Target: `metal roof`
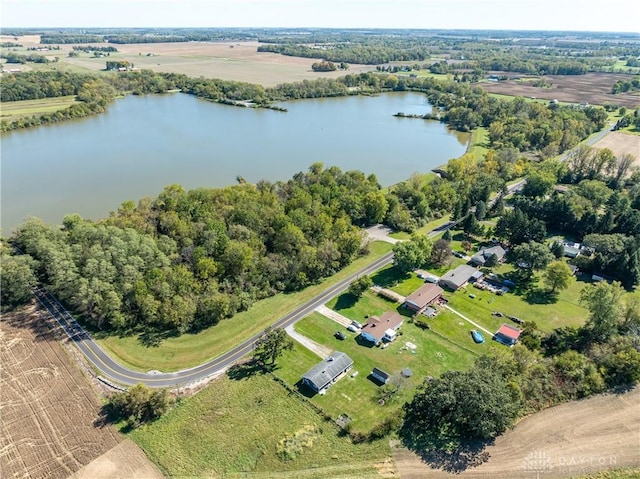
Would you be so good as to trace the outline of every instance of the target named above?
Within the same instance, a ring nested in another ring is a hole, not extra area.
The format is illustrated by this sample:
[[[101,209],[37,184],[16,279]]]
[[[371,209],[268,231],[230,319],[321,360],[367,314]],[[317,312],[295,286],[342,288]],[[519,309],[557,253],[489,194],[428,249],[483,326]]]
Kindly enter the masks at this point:
[[[311,382],[320,390],[338,376],[342,372],[353,364],[353,360],[347,355],[345,353],[336,351],[324,360],[316,365],[304,374],[302,378]]]

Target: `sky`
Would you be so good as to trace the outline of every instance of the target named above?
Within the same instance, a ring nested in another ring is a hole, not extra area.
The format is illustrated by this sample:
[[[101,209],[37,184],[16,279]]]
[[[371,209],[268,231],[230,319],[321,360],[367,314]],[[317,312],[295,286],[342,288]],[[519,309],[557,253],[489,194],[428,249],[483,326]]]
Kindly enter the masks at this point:
[[[0,28],[23,27],[289,27],[374,28],[557,30],[631,32],[640,32],[640,1],[634,0],[375,0],[99,0],[0,0]]]

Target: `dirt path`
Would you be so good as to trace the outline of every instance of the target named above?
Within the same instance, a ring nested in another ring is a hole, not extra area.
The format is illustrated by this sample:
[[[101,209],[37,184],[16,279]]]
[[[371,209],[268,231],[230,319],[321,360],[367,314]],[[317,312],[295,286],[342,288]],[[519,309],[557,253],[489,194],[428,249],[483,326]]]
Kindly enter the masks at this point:
[[[151,463],[142,450],[134,443],[128,439],[97,458],[75,473],[68,479],[129,479],[133,478],[148,479],[163,479],[164,477],[153,463]]]
[[[325,359],[330,355],[332,351],[328,348],[325,347],[305,336],[296,332],[293,325],[286,327],[285,330],[290,337],[297,341],[305,347],[313,352],[319,356],[323,359]]]
[[[341,325],[346,327],[351,324],[351,320],[348,318],[330,309],[323,305],[316,308],[317,312]]]
[[[640,387],[621,395],[601,395],[581,401],[576,401],[551,408],[522,420],[515,428],[497,439],[494,446],[486,447],[487,461],[476,467],[469,468],[458,474],[446,472],[442,469],[434,469],[413,453],[403,448],[394,449],[393,454],[400,477],[404,479],[453,478],[453,477],[487,479],[547,478],[552,479],[573,477],[613,468],[636,467],[640,465]]]

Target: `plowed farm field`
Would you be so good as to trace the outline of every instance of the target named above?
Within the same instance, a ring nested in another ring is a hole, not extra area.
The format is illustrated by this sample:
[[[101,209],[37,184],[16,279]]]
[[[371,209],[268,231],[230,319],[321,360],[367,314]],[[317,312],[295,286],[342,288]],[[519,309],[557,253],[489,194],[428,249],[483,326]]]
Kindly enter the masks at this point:
[[[14,478],[66,478],[123,441],[113,427],[97,427],[94,423],[98,417],[101,405],[96,391],[69,354],[55,338],[41,317],[44,313],[33,305],[18,312],[3,315],[0,327],[0,425],[0,475],[3,479]]]
[[[426,463],[418,456],[404,448],[395,449],[393,455],[400,479],[466,479],[517,479],[535,478],[560,479],[576,477],[611,469],[638,469],[640,465],[640,388],[636,388],[624,394],[607,394],[555,406],[524,419],[514,428],[496,439],[495,444],[487,447],[484,451],[472,460],[468,458],[451,458],[445,461],[435,458]]]
[[[576,103],[588,103],[594,105],[603,105],[608,102],[612,104],[629,108],[637,108],[640,104],[640,97],[637,92],[631,92],[612,95],[611,89],[615,82],[622,79],[626,80],[634,77],[628,75],[605,73],[589,73],[584,75],[550,75],[541,77],[551,84],[551,88],[542,88],[534,87],[532,81],[524,81],[525,77],[520,80],[511,80],[496,82],[481,83],[482,88],[488,92],[513,96],[522,96],[526,98],[532,97],[549,100],[556,99],[561,102]]]

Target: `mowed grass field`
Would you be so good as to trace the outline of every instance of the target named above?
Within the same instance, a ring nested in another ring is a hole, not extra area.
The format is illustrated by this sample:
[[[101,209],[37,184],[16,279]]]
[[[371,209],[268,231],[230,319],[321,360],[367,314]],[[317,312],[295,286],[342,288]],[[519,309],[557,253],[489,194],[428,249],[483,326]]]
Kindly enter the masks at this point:
[[[316,285],[311,286],[300,292],[289,294],[281,294],[259,301],[248,310],[203,331],[197,334],[190,334],[164,339],[158,347],[146,346],[141,343],[138,336],[119,337],[113,336],[99,339],[98,343],[120,362],[128,367],[142,371],[155,370],[170,372],[193,367],[227,352],[246,339],[261,331],[294,309],[323,291],[332,284],[350,275],[391,250],[391,244],[380,242],[373,242],[368,255],[359,258],[340,272]]]
[[[326,421],[308,404],[289,392],[269,375],[256,374],[248,377],[238,376],[221,378],[193,397],[184,400],[174,409],[154,423],[142,427],[130,434],[132,438],[168,477],[238,477],[273,478],[380,477],[377,470],[389,467],[389,443],[383,440],[355,446],[348,436],[341,436],[335,423]],[[287,440],[289,444],[283,447],[281,443]]]
[[[19,118],[24,117],[53,112],[67,108],[77,102],[74,95],[60,97],[31,100],[26,100],[0,103],[0,119],[5,120],[12,121]]]

